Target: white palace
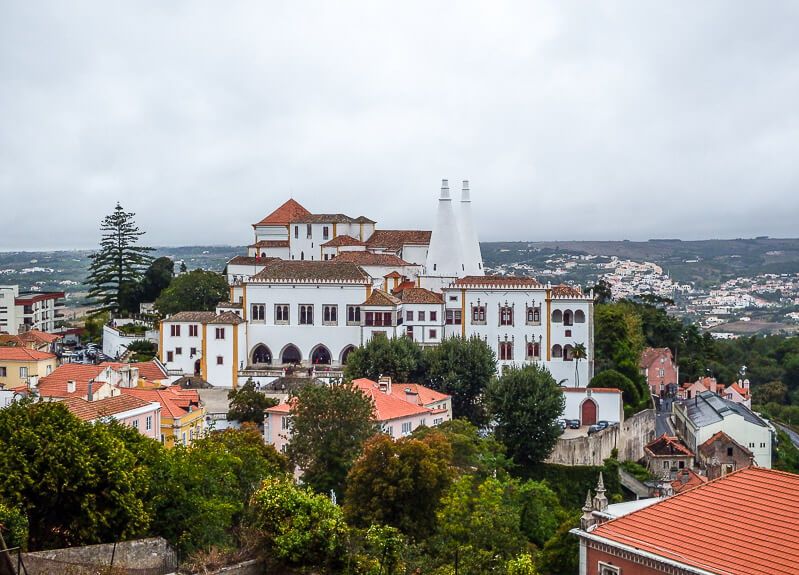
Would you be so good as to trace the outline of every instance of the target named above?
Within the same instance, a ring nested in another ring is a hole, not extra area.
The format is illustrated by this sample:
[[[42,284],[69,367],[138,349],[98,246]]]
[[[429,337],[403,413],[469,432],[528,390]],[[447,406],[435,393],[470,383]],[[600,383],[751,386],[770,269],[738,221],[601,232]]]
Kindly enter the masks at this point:
[[[380,230],[369,217],[311,213],[292,198],[254,225],[254,239],[246,255],[230,259],[225,270],[230,286],[230,301],[219,305],[215,312],[181,312],[162,321],[159,349],[162,361],[172,374],[198,375],[217,387],[234,387],[251,377],[265,385],[295,369],[310,371],[320,378],[338,377],[350,351],[376,337],[409,337],[422,346],[434,346],[447,337],[481,337],[494,350],[500,368],[537,361],[568,387],[586,386],[593,373],[593,304],[591,295],[569,286],[542,284],[530,277],[486,276],[472,219],[469,185],[464,180],[460,201],[453,201],[446,179],[441,188],[434,230]],[[575,357],[575,347],[582,344],[586,357]]]

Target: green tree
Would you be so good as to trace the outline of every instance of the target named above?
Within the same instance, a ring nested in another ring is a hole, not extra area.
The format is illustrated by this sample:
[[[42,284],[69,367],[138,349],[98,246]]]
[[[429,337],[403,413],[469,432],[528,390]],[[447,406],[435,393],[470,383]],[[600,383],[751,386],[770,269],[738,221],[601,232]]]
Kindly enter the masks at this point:
[[[150,481],[148,469],[126,445],[127,434],[120,425],[90,424],[77,419],[62,403],[22,401],[0,410],[0,500],[24,513],[30,524],[30,549],[37,549],[96,543],[133,537],[145,534],[151,519],[145,499]]]
[[[423,439],[432,434],[442,434],[450,444],[452,452],[451,464],[458,474],[470,474],[486,477],[490,475],[506,474],[513,464],[506,456],[505,446],[496,439],[493,434],[481,435],[477,427],[467,420],[463,419],[448,420],[433,428],[421,426],[414,430],[412,436]]]
[[[86,334],[86,339],[93,342],[100,342],[102,338],[103,327],[110,319],[110,314],[106,312],[91,315],[87,317],[84,322],[84,327]]]
[[[579,387],[579,363],[587,358],[587,353],[586,348],[584,343],[579,343],[575,342],[573,348],[573,358],[575,362],[575,378],[576,386]]]
[[[102,232],[99,251],[91,255],[91,262],[86,283],[90,286],[89,297],[100,303],[101,307],[116,313],[135,311],[130,309],[132,292],[141,277],[142,271],[151,259],[148,253],[154,249],[138,245],[139,240],[145,233],[136,226],[134,219],[135,213],[126,212],[118,202],[113,212],[104,218],[100,228]],[[125,299],[126,307],[122,307],[121,297]]]
[[[634,383],[627,377],[618,371],[610,369],[602,372],[594,376],[587,387],[592,388],[613,388],[621,390],[624,403],[628,405],[637,406],[641,403],[641,398],[638,390]]]
[[[343,383],[328,386],[311,384],[301,387],[292,399],[292,434],[286,449],[290,460],[303,471],[302,480],[318,492],[327,493],[332,489],[338,494],[343,494],[345,480],[354,461],[360,454],[365,441],[380,430],[374,420],[372,399],[350,384]]]
[[[374,337],[364,345],[354,350],[348,356],[344,373],[345,379],[352,380],[360,378],[367,378],[375,381],[382,376],[390,376],[396,382],[421,382],[422,352],[418,345],[408,338],[404,337],[394,338]]]
[[[507,575],[538,575],[538,570],[537,570],[532,556],[528,553],[524,553],[507,562]]]
[[[341,508],[332,503],[329,497],[295,485],[288,478],[272,478],[265,481],[253,497],[252,506],[252,525],[259,530],[270,552],[276,557],[292,565],[298,565],[306,568],[319,567],[331,568],[342,564],[346,554],[346,544],[348,537],[348,529],[343,517]]]
[[[185,263],[185,261],[181,261],[180,267],[179,270],[181,274],[183,274],[187,272],[187,267]]]
[[[518,493],[518,504],[520,508],[520,527],[528,540],[540,548],[554,535],[564,517],[564,513],[557,495],[545,482],[528,481],[520,485]]]
[[[163,290],[155,302],[155,307],[161,315],[167,316],[183,311],[213,311],[219,302],[225,300],[229,297],[229,289],[226,279],[222,275],[215,272],[198,269],[175,278],[167,288]]]
[[[561,429],[556,420],[563,412],[565,405],[565,400],[561,389],[547,370],[537,365],[528,365],[520,368],[512,367],[489,385],[486,395],[497,438],[504,444],[516,462],[522,465],[534,464],[543,461],[550,453],[561,433]]]
[[[482,397],[496,370],[496,359],[494,353],[483,339],[475,336],[467,339],[452,337],[446,338],[437,346],[427,348],[424,353],[425,382],[429,387],[452,396],[453,414],[457,417],[464,417],[476,425],[481,426],[487,422],[485,409],[482,403]]]
[[[594,303],[598,305],[612,302],[612,292],[610,284],[604,280],[600,280],[598,283],[591,288],[594,294]]]
[[[345,516],[353,525],[366,528],[371,524],[389,525],[420,541],[433,533],[435,526],[434,512],[443,493],[451,483],[452,473],[449,466],[452,455],[451,445],[442,434],[430,433],[422,439],[407,437],[396,441],[385,435],[375,436],[366,442],[363,453],[353,466],[348,475],[345,503]]]
[[[237,389],[233,389],[228,392],[228,398],[230,402],[227,416],[228,420],[235,420],[241,422],[250,422],[259,426],[263,426],[264,414],[266,409],[272,407],[278,403],[276,399],[268,397],[256,389],[255,383],[250,377],[245,384]]]
[[[577,575],[579,568],[579,539],[569,532],[573,528],[580,526],[580,513],[576,512],[562,523],[555,534],[545,543],[539,558],[539,569],[542,575]]]
[[[0,502],[0,535],[2,538],[0,541],[5,543],[6,548],[10,549],[17,548],[27,549],[28,535],[28,522],[26,517],[19,509],[11,507]]]
[[[174,263],[172,259],[168,257],[162,256],[153,261],[144,273],[141,283],[140,302],[154,302],[169,285],[174,277]]]
[[[127,345],[127,350],[133,353],[132,361],[137,362],[146,362],[152,360],[157,354],[157,348],[155,343],[148,340],[136,340]]]

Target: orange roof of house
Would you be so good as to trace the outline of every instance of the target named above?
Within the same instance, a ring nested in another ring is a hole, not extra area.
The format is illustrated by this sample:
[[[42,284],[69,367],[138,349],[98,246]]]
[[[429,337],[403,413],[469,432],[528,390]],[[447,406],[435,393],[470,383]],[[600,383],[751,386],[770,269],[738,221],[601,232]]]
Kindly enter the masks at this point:
[[[417,405],[424,406],[439,401],[448,400],[451,396],[434,390],[419,384],[409,383],[392,383],[391,389],[393,395],[407,402],[407,389],[413,394],[417,394]]]
[[[661,456],[688,456],[692,457],[693,453],[676,437],[671,437],[665,433],[648,443],[645,447],[645,451],[656,457]]]
[[[134,396],[149,402],[157,402],[161,404],[163,415],[176,419],[182,417],[188,413],[191,406],[199,407],[200,403],[199,393],[195,390],[187,390],[183,389],[178,386],[171,386],[163,389],[122,388],[122,393]]]
[[[796,573],[799,562],[799,475],[758,467],[750,467],[735,472],[596,527],[587,535],[601,538],[607,542],[625,545],[685,565],[721,574],[750,575],[787,575]],[[733,529],[736,535],[731,545],[720,544],[718,532]]]
[[[374,248],[380,248],[394,250],[399,250],[405,245],[429,245],[432,232],[427,230],[375,230],[373,234],[367,240],[367,245]]]
[[[50,353],[24,347],[10,346],[0,346],[0,361],[23,361],[27,362],[32,361],[38,361],[51,359],[55,359],[55,355]]]
[[[444,304],[443,295],[431,291],[425,288],[415,287],[409,287],[401,291],[399,297],[403,303],[412,304]]]
[[[50,375],[40,378],[37,388],[41,397],[52,397],[59,398],[88,396],[88,382],[98,376],[105,368],[100,365],[94,365],[67,363],[56,368]],[[76,381],[75,393],[68,392],[68,381]],[[105,383],[96,382],[95,391]]]
[[[453,284],[454,287],[470,287],[474,286],[478,287],[482,286],[501,287],[542,287],[542,284],[532,277],[512,276],[468,276],[457,279]]]
[[[644,349],[642,353],[639,365],[643,368],[649,367],[652,363],[663,355],[667,355],[670,361],[672,361],[672,354],[670,348],[650,348],[652,347]]]
[[[392,383],[392,394],[390,395],[380,390],[377,382],[364,378],[353,380],[352,384],[374,400],[374,415],[376,420],[380,422],[428,413],[430,413],[430,410],[422,406],[405,401],[405,399],[401,399],[395,395]]]
[[[671,482],[672,491],[676,494],[693,488],[708,482],[707,477],[700,475],[689,469],[683,469],[678,471],[675,480]]]
[[[747,398],[749,394],[749,390],[742,387],[736,382],[734,383],[733,383],[729,386],[728,387],[732,388],[739,393],[742,397]]]
[[[109,366],[115,369],[119,369],[127,366],[130,367],[136,367],[139,371],[139,377],[151,381],[160,381],[169,378],[168,373],[154,360],[146,362],[134,362],[130,363],[114,362],[104,362],[100,365],[104,367]]]
[[[290,199],[253,226],[276,225],[286,225],[297,219],[310,215],[310,212],[293,199]]]
[[[396,295],[407,289],[417,287],[415,282],[410,280],[405,280],[392,290],[392,294]]]
[[[333,261],[342,262],[351,262],[360,265],[385,266],[407,266],[416,265],[405,261],[393,254],[381,254],[365,251],[347,251],[338,254]]]
[[[76,416],[85,421],[93,421],[106,416],[111,416],[144,407],[148,406],[152,403],[143,399],[129,395],[120,395],[90,402],[80,397],[71,397],[63,400],[62,403]]]
[[[351,236],[347,235],[340,235],[320,245],[324,247],[357,246],[364,246],[367,244]]]
[[[375,289],[361,306],[395,306],[402,303],[398,298],[381,290]]]

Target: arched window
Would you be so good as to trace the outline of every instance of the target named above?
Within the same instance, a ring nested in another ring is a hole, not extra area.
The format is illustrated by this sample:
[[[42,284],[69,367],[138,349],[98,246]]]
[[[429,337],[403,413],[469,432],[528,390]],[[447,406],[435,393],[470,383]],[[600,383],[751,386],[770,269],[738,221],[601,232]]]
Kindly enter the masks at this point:
[[[564,346],[563,351],[563,357],[564,361],[573,361],[574,357],[574,349],[572,345],[568,344]]]
[[[561,358],[563,355],[563,351],[562,347],[558,344],[555,344],[552,348],[552,357],[555,358]]]
[[[301,251],[301,252],[300,256],[301,255],[300,259],[303,260],[304,260],[304,251]]]
[[[573,312],[570,310],[565,310],[563,313],[563,323],[565,326],[569,326],[573,325]]]
[[[345,347],[341,354],[341,363],[342,365],[346,365],[348,357],[350,354],[355,348],[355,347],[351,345],[346,347]]]
[[[265,252],[261,252],[261,257],[264,258],[266,257],[266,253]]]
[[[318,345],[313,351],[311,357],[311,361],[313,365],[327,365],[331,364],[331,355],[329,349],[323,345]]]
[[[527,342],[527,359],[540,359],[540,343]]]
[[[585,323],[586,318],[585,317],[585,313],[581,310],[577,310],[574,315],[574,322],[577,323]]]
[[[552,313],[552,322],[555,323],[561,323],[563,320],[563,315],[561,311],[562,310],[554,310]]]
[[[298,348],[292,344],[288,344],[284,349],[281,355],[281,362],[284,364],[296,364],[301,362],[302,357],[300,352]]]
[[[252,363],[256,365],[260,364],[264,364],[271,365],[272,361],[272,354],[268,347],[263,344],[259,344],[254,348],[252,355]]]

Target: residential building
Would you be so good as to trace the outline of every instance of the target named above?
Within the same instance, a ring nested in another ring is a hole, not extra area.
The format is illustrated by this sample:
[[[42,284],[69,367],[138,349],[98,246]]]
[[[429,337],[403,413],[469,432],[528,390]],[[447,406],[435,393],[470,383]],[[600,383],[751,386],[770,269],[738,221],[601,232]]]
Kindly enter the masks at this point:
[[[708,478],[688,468],[678,470],[675,474],[674,477],[670,484],[671,494],[677,494],[683,492],[708,482]]]
[[[396,439],[407,436],[420,426],[436,426],[452,418],[451,397],[418,384],[394,383],[387,377],[377,382],[364,378],[354,380],[351,384],[373,400],[374,406],[373,417],[384,433]],[[291,437],[291,421],[292,403],[288,402],[266,409],[264,432],[265,441],[283,452]]]
[[[138,388],[122,388],[122,394],[139,398],[148,402],[161,404],[160,440],[168,449],[177,445],[190,446],[193,441],[202,437],[205,431],[205,418],[206,412],[197,390],[182,389],[178,386],[172,386],[165,388],[152,389]]]
[[[685,469],[691,469],[694,464],[694,454],[676,437],[672,437],[664,434],[647,444],[644,448],[646,465],[650,472],[658,478],[675,479],[678,473]]]
[[[54,354],[26,347],[6,346],[0,346],[0,388],[12,389],[36,383],[39,378],[49,375],[56,369],[57,359]]]
[[[646,348],[642,353],[640,364],[640,369],[646,380],[652,394],[661,397],[669,395],[674,395],[677,391],[679,376],[679,369],[669,348]]]
[[[78,397],[72,397],[63,400],[64,405],[75,415],[81,419],[90,422],[115,420],[124,425],[134,428],[146,437],[159,440],[161,430],[161,405],[157,402],[152,402],[132,396],[123,394],[98,400],[91,401]]]
[[[51,292],[37,291],[20,293],[18,285],[0,285],[0,331],[15,335],[34,329],[45,332],[54,332],[58,320],[63,317],[64,301],[65,296],[64,292]]]
[[[751,450],[737,442],[723,431],[719,431],[712,436],[699,446],[697,453],[698,464],[709,479],[715,479],[737,470],[752,466],[754,462],[754,455]]]
[[[690,450],[696,453],[699,447],[717,433],[721,431],[752,452],[756,466],[770,468],[772,460],[772,447],[774,431],[771,425],[742,404],[734,402],[708,391],[703,391],[692,399],[673,403],[673,413],[676,431]]]
[[[751,402],[750,381],[747,379],[739,379],[738,381],[731,384],[725,388],[719,393],[722,395],[728,400],[745,405],[747,408],[751,408]]]
[[[36,329],[33,329],[16,335],[4,334],[0,334],[0,346],[24,347],[40,351],[55,353],[57,350],[57,345],[61,340],[61,336],[56,334],[47,333]]]
[[[99,400],[120,395],[118,384],[122,381],[123,375],[107,366],[67,363],[57,367],[50,375],[40,378],[37,386],[31,386],[42,399],[61,400],[71,398],[81,398],[87,401]]]
[[[667,499],[644,500],[641,508],[607,521],[592,512],[591,500],[587,502],[580,528],[570,531],[580,538],[579,575],[787,575],[796,573],[799,562],[799,540],[796,536],[796,519],[799,515],[799,475],[756,467],[750,467],[683,491]],[[732,529],[736,535],[733,542],[725,542],[723,534]]]
[[[624,418],[622,392],[614,388],[587,388],[583,387],[577,388],[562,387],[565,399],[565,406],[562,418],[579,420],[582,426],[589,426],[601,421],[606,421],[612,424],[623,422]]]
[[[686,382],[678,389],[678,399],[691,399],[704,392],[710,392],[715,394],[719,394],[719,391],[724,389],[724,385],[717,382],[716,378],[710,377],[703,377],[694,382]]]

